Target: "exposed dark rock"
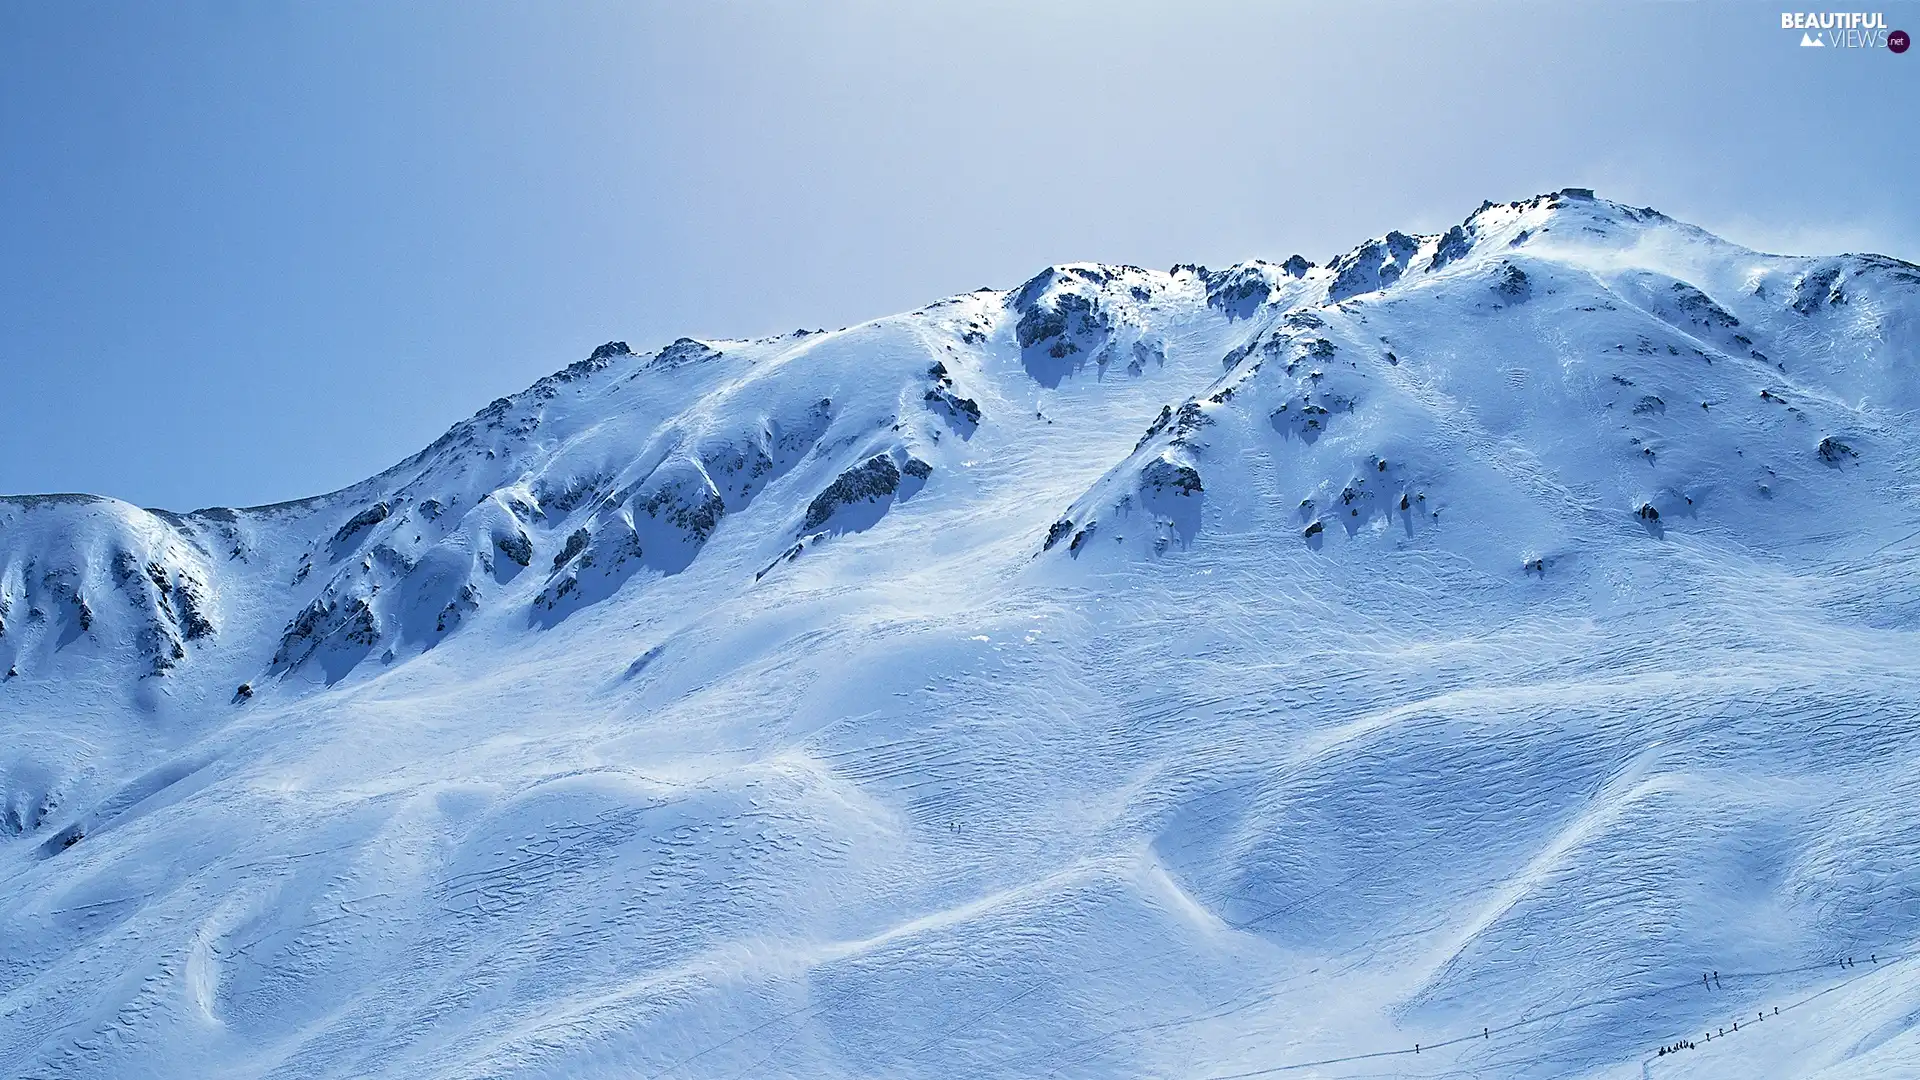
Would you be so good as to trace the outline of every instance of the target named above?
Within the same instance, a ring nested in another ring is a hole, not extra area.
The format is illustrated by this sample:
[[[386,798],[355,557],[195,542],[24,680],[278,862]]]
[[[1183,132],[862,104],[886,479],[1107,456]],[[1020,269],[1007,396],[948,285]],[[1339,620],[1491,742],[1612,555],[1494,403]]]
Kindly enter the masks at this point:
[[[1026,372],[1045,387],[1055,387],[1089,358],[1104,366],[1119,358],[1109,339],[1116,326],[1116,315],[1091,288],[1111,283],[1118,271],[1091,267],[1050,268],[1023,285],[1009,303],[1016,315],[1015,336]]]
[[[332,542],[335,547],[344,547],[360,532],[384,521],[392,514],[392,508],[388,502],[382,501],[365,508],[350,519],[334,535]]]
[[[791,545],[767,565],[755,572],[755,580],[759,581],[778,566],[782,562],[791,562],[795,560],[805,551],[806,540],[801,540]]]
[[[479,604],[479,589],[471,581],[464,584],[454,598],[446,604],[438,614],[436,622],[436,633],[444,633],[457,626],[468,613],[478,610]]]
[[[163,676],[186,657],[185,648],[167,625],[155,623],[142,627],[135,635],[136,647],[142,655],[149,659],[151,675]]]
[[[894,494],[900,486],[901,471],[888,454],[878,454],[859,465],[844,472],[809,503],[802,525],[803,530],[813,530],[826,523],[840,507],[860,501],[885,498]]]
[[[561,385],[577,381],[612,365],[619,358],[632,355],[625,342],[609,342],[595,349],[587,359],[576,361],[560,371],[547,376],[535,382],[526,395],[539,400],[549,400],[556,396]],[[539,422],[534,418],[528,418],[526,430],[530,430]]]
[[[0,791],[0,835],[17,837],[38,830],[61,804],[60,791],[45,779],[27,781]],[[10,669],[7,678],[15,677],[17,673]]]
[[[214,634],[216,629],[207,613],[201,583],[183,573],[178,580],[174,595],[178,603],[178,622],[189,642]]]
[[[1698,289],[1684,282],[1675,281],[1670,287],[1677,307],[1691,319],[1711,327],[1725,329],[1740,326],[1739,320]]]
[[[1200,474],[1193,467],[1162,458],[1156,458],[1145,467],[1141,474],[1141,490],[1157,492],[1170,491],[1183,496],[1204,491]]]
[[[342,638],[349,643],[371,646],[380,638],[376,617],[367,599],[355,597],[346,606],[347,617],[342,627]]]
[[[1209,307],[1223,312],[1230,318],[1246,318],[1265,305],[1271,297],[1274,284],[1263,267],[1257,264],[1249,264],[1235,267],[1217,274],[1209,274],[1205,276],[1206,300]]]
[[[1251,339],[1228,351],[1222,358],[1222,365],[1223,371],[1232,371],[1250,355],[1259,343],[1257,339]]]
[[[336,609],[336,604],[330,599],[316,598],[296,616],[283,633],[280,649],[274,659],[276,664],[290,657],[292,647],[300,643],[315,641],[321,636],[323,625]]]
[[[1310,444],[1324,433],[1333,415],[1352,411],[1353,400],[1337,394],[1325,394],[1317,399],[1311,395],[1303,395],[1286,401],[1269,415],[1270,424],[1280,433],[1293,435]]]
[[[962,425],[969,430],[980,423],[982,415],[979,405],[972,398],[961,398],[947,388],[935,387],[925,392],[924,399],[932,410],[945,416],[957,425]]]
[[[1136,452],[1167,427],[1173,419],[1174,412],[1172,406],[1163,406],[1162,410],[1137,442],[1134,448]]]
[[[1434,254],[1426,267],[1429,272],[1437,270],[1465,256],[1471,249],[1472,243],[1468,233],[1462,226],[1457,225],[1450,228],[1441,238]]]
[[[645,553],[637,535],[615,518],[595,533],[584,550],[534,599],[534,606],[544,611],[557,611],[565,603],[590,602],[610,593],[632,573]]]
[[[1838,464],[1847,459],[1859,457],[1858,452],[1845,443],[1831,436],[1822,438],[1817,448],[1817,452],[1821,459],[1830,464]]]
[[[1077,265],[1049,267],[1023,283],[1011,299],[1012,306],[1018,309],[1025,309],[1033,305],[1048,288],[1057,282],[1076,283],[1099,286],[1111,283],[1121,273],[1138,269],[1130,266],[1098,266]],[[1193,268],[1203,276],[1206,272],[1204,267]]]
[[[530,566],[533,553],[533,543],[525,532],[521,531],[496,539],[496,547],[515,563],[523,567]]]
[[[724,501],[715,490],[682,482],[672,482],[662,486],[637,504],[637,508],[653,517],[665,520],[686,534],[696,544],[704,544],[716,528],[726,509]]]
[[[719,357],[721,353],[705,344],[690,338],[683,337],[676,340],[656,354],[648,366],[655,368],[675,368],[689,364],[705,362]]]
[[[1172,433],[1171,444],[1182,445],[1190,443],[1192,434],[1200,429],[1213,423],[1212,418],[1207,415],[1201,403],[1189,399],[1176,411],[1171,429]]]
[[[1794,283],[1791,292],[1790,308],[1804,316],[1809,316],[1824,306],[1830,306],[1846,302],[1839,285],[1843,270],[1840,265],[1828,265],[1801,275]]]
[[[1355,296],[1386,288],[1398,281],[1407,268],[1407,261],[1418,247],[1418,241],[1395,230],[1381,239],[1369,241],[1333,262],[1331,269],[1336,273],[1327,295],[1329,302],[1337,303]]]
[[[704,446],[699,453],[699,460],[709,479],[715,486],[729,511],[741,508],[751,501],[774,471],[775,461],[758,439],[743,438]]]
[[[554,487],[543,481],[536,485],[535,494],[542,516],[562,516],[600,499],[613,478],[603,472],[570,480],[564,487]]]
[[[562,548],[553,561],[553,568],[556,572],[563,566],[586,548],[591,536],[589,529],[583,526],[577,529],[569,535]]]
[[[1063,519],[1057,521],[1050,526],[1045,540],[1043,544],[1043,551],[1052,549],[1059,541],[1065,538],[1073,531],[1074,523],[1069,519]]]
[[[1025,311],[1016,325],[1016,340],[1022,349],[1028,349],[1045,342],[1053,342],[1046,352],[1054,358],[1062,358],[1081,350],[1076,338],[1101,329],[1101,320],[1094,301],[1078,294],[1068,293],[1056,297],[1052,304],[1036,306]]]
[[[367,597],[349,597],[344,603],[331,596],[323,596],[314,600],[290,623],[271,662],[271,666],[277,670],[289,670],[300,665],[324,642],[334,640],[347,645],[371,646],[380,639],[378,619]]]
[[[1508,302],[1515,303],[1522,302],[1531,297],[1531,283],[1527,275],[1517,267],[1505,263],[1497,275],[1493,288],[1498,295]]]

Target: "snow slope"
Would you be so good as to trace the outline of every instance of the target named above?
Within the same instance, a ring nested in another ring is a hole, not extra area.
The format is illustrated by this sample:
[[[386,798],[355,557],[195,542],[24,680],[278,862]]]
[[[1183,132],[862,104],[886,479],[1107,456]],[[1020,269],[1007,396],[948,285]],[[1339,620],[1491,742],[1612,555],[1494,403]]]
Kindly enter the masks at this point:
[[[1920,739],[1914,735],[1920,606],[1920,268],[1882,257],[1778,258],[1577,189],[1480,209],[1442,236],[1382,236],[1330,261],[1158,270],[1078,264],[844,330],[632,350],[617,342],[473,416],[410,460],[344,491],[281,506],[171,514],[84,495],[0,499],[0,1075],[31,1077],[998,1077],[1499,1076],[1896,1077],[1920,1074]]]

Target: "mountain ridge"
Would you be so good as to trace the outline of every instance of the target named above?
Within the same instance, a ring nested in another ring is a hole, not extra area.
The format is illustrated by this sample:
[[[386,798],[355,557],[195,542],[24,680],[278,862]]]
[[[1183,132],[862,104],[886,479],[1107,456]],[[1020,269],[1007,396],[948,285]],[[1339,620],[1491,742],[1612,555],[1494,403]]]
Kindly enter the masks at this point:
[[[1660,1062],[1680,1075],[1894,1076],[1920,1052],[1920,983],[1894,968],[1845,990],[1821,958],[1906,950],[1920,927],[1913,794],[1920,464],[1920,270],[1894,259],[1765,256],[1664,217],[1569,190],[1481,208],[1441,234],[1385,233],[1330,260],[1157,269],[1077,263],[840,330],[633,350],[617,341],[486,407],[374,478],[291,504],[170,514],[91,495],[0,498],[0,923],[0,1064],[16,1075],[117,1076],[159,1060],[189,1076],[1229,1075],[1427,1044],[1400,1074],[1625,1076],[1655,1047],[1829,987],[1831,1006]],[[1701,973],[1785,971],[1689,996]]]

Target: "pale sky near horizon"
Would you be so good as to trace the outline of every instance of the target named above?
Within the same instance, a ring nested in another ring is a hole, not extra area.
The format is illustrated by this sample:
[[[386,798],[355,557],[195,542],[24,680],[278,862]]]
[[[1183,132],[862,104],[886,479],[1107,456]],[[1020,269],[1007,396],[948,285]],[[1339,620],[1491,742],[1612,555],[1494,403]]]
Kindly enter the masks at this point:
[[[1385,230],[1438,231],[1479,206],[1573,185],[1668,213],[1750,246],[1795,254],[1870,249],[1920,262],[1919,51],[1803,49],[1774,4],[686,3],[16,3],[0,6],[0,493],[90,491],[172,509],[271,502],[342,487],[409,455],[465,415],[614,339],[645,345],[846,325],[984,285],[1009,288],[1052,262],[1094,260],[1156,266],[1304,255],[1319,262]],[[1868,5],[1920,33],[1920,3]]]

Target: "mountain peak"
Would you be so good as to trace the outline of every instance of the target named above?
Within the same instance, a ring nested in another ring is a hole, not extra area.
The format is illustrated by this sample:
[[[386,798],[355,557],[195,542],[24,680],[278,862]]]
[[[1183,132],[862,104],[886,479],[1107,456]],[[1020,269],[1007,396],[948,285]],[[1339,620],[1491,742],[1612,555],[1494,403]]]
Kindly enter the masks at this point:
[[[1630,1072],[1655,1041],[1726,1022],[1701,968],[1807,1007],[1738,1038],[1813,1047],[1775,1072],[1867,1075],[1916,1007],[1898,869],[1912,864],[1913,655],[1920,268],[1877,257],[1780,258],[1746,250],[1660,216],[1568,190],[1480,209],[1438,235],[1390,231],[1335,258],[1157,270],[1079,263],[829,333],[599,348],[459,423],[421,452],[346,490],[278,506],[177,515],[78,495],[0,498],[0,917],[8,918],[0,1075],[146,1075],[168,1061],[195,1075],[1034,1075],[1234,1075],[1379,1055],[1474,1074],[1512,1061],[1557,1080]]]

